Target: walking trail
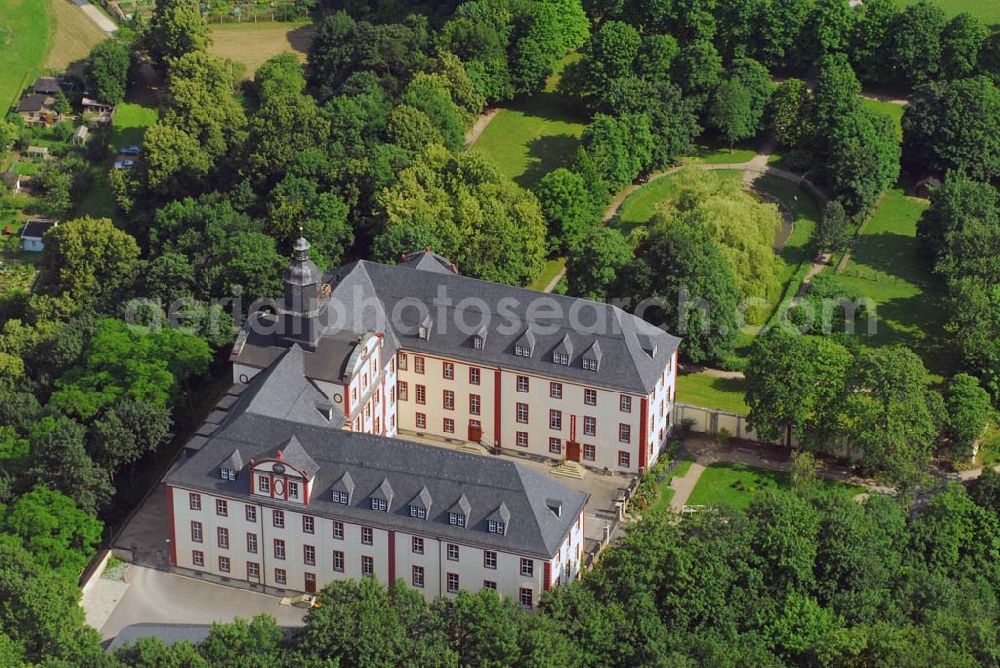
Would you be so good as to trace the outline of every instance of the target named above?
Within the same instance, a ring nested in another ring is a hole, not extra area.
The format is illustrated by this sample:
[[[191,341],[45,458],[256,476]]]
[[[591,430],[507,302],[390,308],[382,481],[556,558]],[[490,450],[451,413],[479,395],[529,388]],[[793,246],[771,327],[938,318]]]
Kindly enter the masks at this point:
[[[117,27],[114,22],[105,15],[96,7],[87,0],[71,0],[77,6],[100,28],[106,33],[110,35],[116,31]]]
[[[470,147],[476,142],[487,127],[502,109],[498,107],[486,111],[477,118],[472,127],[467,130],[464,136],[466,146]]]

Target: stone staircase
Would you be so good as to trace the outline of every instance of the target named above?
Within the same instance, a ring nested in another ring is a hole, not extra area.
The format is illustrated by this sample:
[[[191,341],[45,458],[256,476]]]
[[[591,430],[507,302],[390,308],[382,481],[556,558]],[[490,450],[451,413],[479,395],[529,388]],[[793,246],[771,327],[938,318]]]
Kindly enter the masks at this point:
[[[579,463],[569,460],[565,460],[551,470],[551,474],[582,480],[586,474],[586,470]]]
[[[480,455],[486,455],[490,453],[486,448],[478,443],[468,441],[464,441],[459,445],[458,450],[464,452]]]

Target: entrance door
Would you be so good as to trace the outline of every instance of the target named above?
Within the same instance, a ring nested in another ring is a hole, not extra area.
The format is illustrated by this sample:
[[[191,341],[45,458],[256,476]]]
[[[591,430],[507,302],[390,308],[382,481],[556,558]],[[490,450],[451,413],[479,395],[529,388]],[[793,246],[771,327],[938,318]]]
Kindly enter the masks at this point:
[[[566,446],[566,459],[570,461],[579,462],[580,460],[580,444],[574,441],[567,441]]]
[[[482,429],[480,421],[476,420],[470,420],[468,424],[468,440],[475,443],[481,442],[482,438]]]
[[[305,573],[305,589],[307,593],[316,593],[316,578],[315,574],[311,573]]]

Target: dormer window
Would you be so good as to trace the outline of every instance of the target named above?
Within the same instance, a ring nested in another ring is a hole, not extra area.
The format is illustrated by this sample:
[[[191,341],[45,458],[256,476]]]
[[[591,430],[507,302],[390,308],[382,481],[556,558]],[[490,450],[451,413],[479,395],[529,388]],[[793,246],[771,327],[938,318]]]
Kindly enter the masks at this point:
[[[427,518],[432,501],[430,494],[425,485],[409,503],[409,511],[410,517],[421,519]]]
[[[454,526],[463,527],[467,526],[467,518],[471,510],[471,507],[466,496],[463,493],[459,498],[448,510],[449,524]]]
[[[599,345],[597,341],[596,341],[582,354],[581,361],[582,366],[585,370],[598,371],[602,353]]]
[[[557,352],[553,354],[553,362],[557,364],[564,365],[569,365],[569,356],[564,353]]]
[[[487,528],[490,533],[505,535],[507,526],[509,526],[510,517],[510,513],[505,503],[501,502],[497,509],[491,513],[486,517],[487,521]]]
[[[476,350],[483,350],[484,346],[484,341],[482,337],[477,335],[473,337],[473,345]]]
[[[427,340],[429,339],[432,323],[430,315],[426,315],[420,323],[418,327],[418,336],[420,339]]]
[[[561,501],[554,499],[546,499],[545,503],[548,510],[556,517],[561,517],[562,505]]]
[[[388,512],[393,496],[393,490],[387,479],[383,479],[382,483],[374,491],[370,497],[370,502],[372,510],[383,512]]]
[[[515,355],[523,357],[531,357],[535,344],[535,339],[533,334],[530,329],[526,329],[514,342],[514,351]]]
[[[227,459],[220,463],[219,468],[221,480],[234,481],[237,479],[238,473],[243,467],[243,463],[242,458],[238,449],[235,449]]]
[[[349,503],[349,497],[347,492],[343,491],[334,490],[332,493],[332,500],[334,503],[338,503],[346,505]]]

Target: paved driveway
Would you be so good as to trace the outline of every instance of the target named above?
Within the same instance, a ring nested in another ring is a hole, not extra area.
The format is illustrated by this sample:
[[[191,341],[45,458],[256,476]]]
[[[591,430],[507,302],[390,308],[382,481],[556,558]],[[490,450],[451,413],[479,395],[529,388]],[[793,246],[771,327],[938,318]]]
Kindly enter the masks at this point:
[[[273,616],[281,626],[302,626],[303,609],[280,605],[278,598],[247,590],[220,585],[140,566],[133,565],[127,570],[126,579],[130,584],[124,595],[100,631],[103,639],[111,639],[126,625],[140,623],[171,623],[208,624],[216,621],[228,622],[237,617],[249,618],[261,613],[267,613]]]

